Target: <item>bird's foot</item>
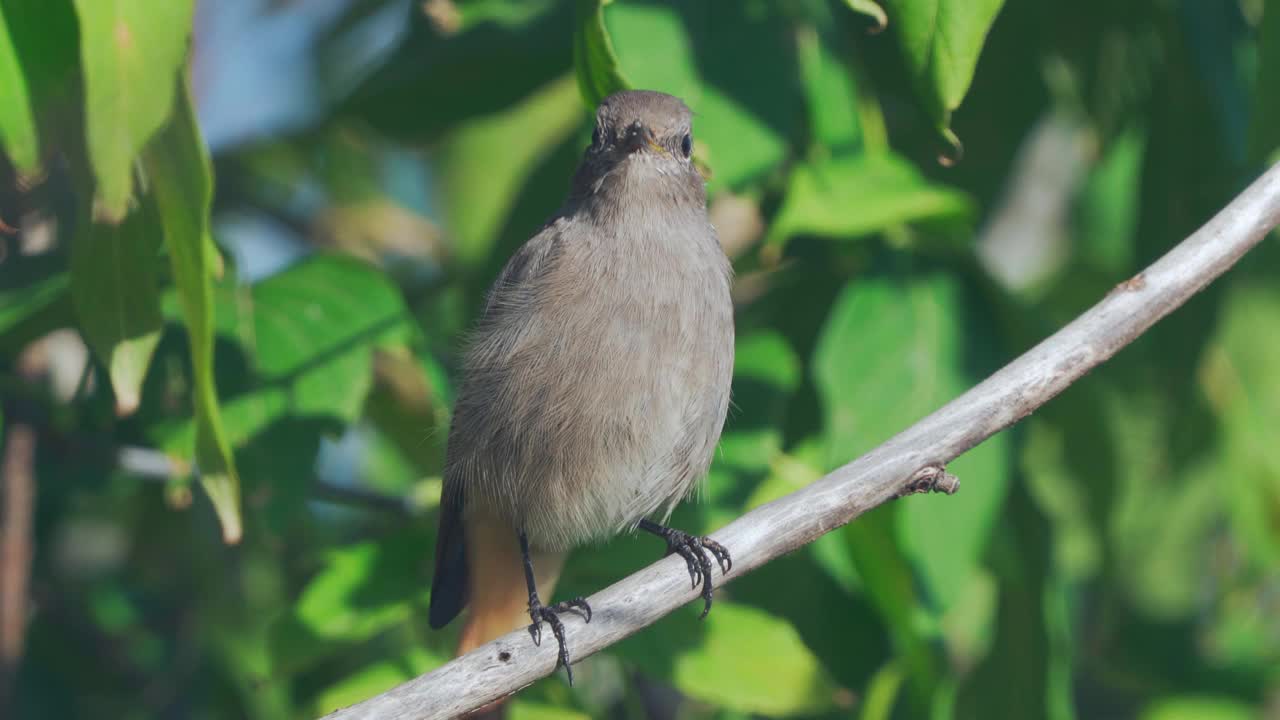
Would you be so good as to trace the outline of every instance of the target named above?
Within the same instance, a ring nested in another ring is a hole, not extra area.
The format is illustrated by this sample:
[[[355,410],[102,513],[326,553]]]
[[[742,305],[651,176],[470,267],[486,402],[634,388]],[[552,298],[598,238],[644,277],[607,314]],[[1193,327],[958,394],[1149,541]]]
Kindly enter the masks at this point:
[[[590,622],[592,614],[591,608],[584,598],[579,597],[549,606],[542,605],[535,591],[529,598],[529,614],[532,622],[528,630],[535,644],[540,646],[541,638],[541,625],[544,621],[549,624],[558,645],[558,665],[565,668],[569,686],[573,685],[573,675],[566,643],[563,623],[558,615],[566,612],[575,611],[582,615],[585,622]]]
[[[715,558],[723,573],[727,574],[732,568],[732,561],[729,551],[721,544],[707,537],[700,537],[672,528],[668,528],[646,520],[642,520],[639,527],[664,539],[667,544],[667,554],[677,553],[685,560],[691,580],[691,586],[695,588],[702,585],[701,595],[704,601],[704,609],[699,618],[707,617],[712,604],[711,561],[709,555]]]

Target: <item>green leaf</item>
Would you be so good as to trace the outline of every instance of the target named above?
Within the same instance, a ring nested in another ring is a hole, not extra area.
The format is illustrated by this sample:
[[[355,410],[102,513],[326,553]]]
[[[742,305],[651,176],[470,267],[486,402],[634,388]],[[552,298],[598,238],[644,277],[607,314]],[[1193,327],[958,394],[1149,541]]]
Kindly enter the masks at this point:
[[[389,690],[397,685],[443,664],[444,659],[415,647],[392,659],[381,660],[360,669],[326,688],[315,700],[315,708],[318,714],[325,714],[354,704]]]
[[[566,139],[582,120],[581,107],[574,96],[578,94],[571,77],[566,76],[541,89],[526,100],[502,112],[469,122],[445,140],[436,156],[447,226],[451,229],[457,261],[467,267],[480,267],[489,259],[499,234],[513,209],[519,189],[555,146]],[[542,220],[551,210],[544,207]]]
[[[774,457],[781,451],[782,439],[781,427],[784,420],[787,401],[799,383],[800,375],[799,359],[783,337],[774,331],[748,332],[737,339],[735,350],[734,385],[732,394],[735,410],[727,424],[716,460],[717,466],[759,472],[766,471]]]
[[[918,91],[923,97],[940,132],[958,150],[959,143],[949,128],[950,115],[960,104],[969,88],[987,32],[1003,4],[1003,0],[889,0],[886,4],[889,8],[904,58]]]
[[[413,581],[413,572],[397,577],[380,577],[381,572],[387,568],[387,563],[413,565],[412,558],[418,554],[402,542],[384,543],[368,541],[337,549],[329,553],[324,562],[324,569],[309,582],[294,607],[294,614],[301,623],[318,637],[333,639],[364,639],[392,624],[409,618],[414,602],[425,602],[429,594],[427,585]]]
[[[35,175],[39,173],[39,142],[35,114],[28,91],[27,82],[17,50],[14,44],[4,6],[0,6],[0,147],[5,151],[20,174]]]
[[[963,392],[973,380],[965,369],[963,296],[956,280],[942,274],[934,274],[906,279],[869,278],[852,281],[836,301],[813,354],[815,379],[825,411],[829,466],[835,466],[860,455]],[[955,460],[950,468],[962,478],[973,477],[956,496],[929,495],[913,497],[897,505],[896,529],[905,553],[922,576],[934,605],[944,611],[960,598],[978,564],[1008,482],[1007,438],[1000,434]]]
[[[395,455],[388,460],[394,467],[401,459],[410,461],[415,471],[413,480],[419,480],[424,473],[438,473],[444,462],[452,390],[447,373],[438,359],[427,353],[415,354],[394,349],[374,355],[375,382],[364,408],[365,417],[377,428],[377,438],[371,450],[370,464],[379,463],[384,457]],[[385,491],[401,492],[405,487],[394,482],[399,473],[367,471],[365,475],[373,486]]]
[[[360,260],[336,254],[314,255],[254,285],[219,284],[214,293],[218,335],[239,345],[252,373],[252,388],[221,401],[227,442],[236,449],[243,463],[259,470],[250,481],[254,494],[268,496],[267,515],[276,521],[297,512],[314,477],[312,463],[322,435],[336,432],[362,415],[373,384],[375,352],[385,347],[403,352],[412,325],[398,288],[384,273]],[[185,418],[181,421],[156,425],[151,433],[158,444],[174,453],[188,447],[199,426]],[[425,422],[415,426],[413,442],[425,448],[424,434],[431,426]],[[171,299],[165,312],[174,317],[177,305]]]
[[[60,312],[62,308],[68,307],[70,276],[64,271],[41,276],[26,272],[25,269],[10,268],[12,279],[17,280],[18,284],[11,285],[7,282],[0,282],[0,352],[16,353],[23,344],[61,325],[60,320],[63,315],[70,319],[71,312]]]
[[[832,708],[837,687],[789,622],[753,607],[718,600],[712,612],[701,623],[692,612],[679,612],[662,622],[668,636],[681,638],[680,644],[662,641],[655,632],[641,633],[616,646],[619,654],[635,662],[649,674],[669,680],[676,688],[690,697],[734,711],[776,716],[814,714]]]
[[[798,457],[785,453],[778,453],[770,465],[770,473],[755,489],[746,502],[746,509],[752,509],[781,498],[791,493],[806,487],[823,476],[821,469],[806,458]]]
[[[1255,720],[1261,717],[1258,709],[1230,697],[1212,697],[1187,695],[1166,698],[1153,703],[1143,710],[1139,720]]]
[[[812,30],[798,35],[798,54],[813,137],[821,153],[835,153],[860,150],[861,130],[859,126],[857,94],[851,73],[831,47],[828,38]]]
[[[1280,364],[1280,338],[1275,333],[1259,331],[1280,324],[1280,295],[1273,286],[1248,283],[1233,288],[1221,312],[1222,321],[1206,354],[1200,374],[1202,384],[1223,431],[1221,482],[1207,486],[1225,494],[1238,548],[1252,556],[1259,567],[1275,567],[1280,560],[1280,534],[1275,523],[1280,502],[1280,460],[1274,452],[1274,429],[1280,426],[1280,376],[1274,371]]]
[[[1056,405],[1047,412],[1028,419],[1019,463],[1029,494],[1049,520],[1053,538],[1054,567],[1071,581],[1080,581],[1095,575],[1101,564],[1101,540],[1090,521],[1087,490],[1076,478],[1067,458],[1068,437],[1060,424],[1053,421],[1055,415],[1060,415],[1072,409],[1069,403],[1063,402]]]
[[[948,496],[934,493],[911,498],[901,509],[897,525],[904,551],[924,577],[933,602],[946,613],[964,599],[987,544],[1010,481],[1009,453],[1010,443],[1008,434],[998,434],[954,460],[947,469],[962,479],[970,479],[956,495]]]
[[[850,281],[833,305],[814,352],[814,377],[825,409],[829,465],[833,467],[859,456],[939,407],[965,386],[960,355],[961,325],[959,289],[956,282],[939,273],[915,278],[864,277]]]
[[[883,620],[891,638],[896,657],[901,660],[902,670],[911,680],[910,699],[917,711],[929,706],[933,692],[941,680],[942,661],[932,642],[937,629],[918,609],[925,603],[917,591],[910,563],[895,536],[895,522],[899,508],[891,505],[875,509],[847,525],[840,533],[848,547],[848,553],[868,598]]]
[[[1108,546],[1112,564],[1126,569],[1111,581],[1112,586],[1125,591],[1130,604],[1146,616],[1170,620],[1195,614],[1204,602],[1204,578],[1207,568],[1200,549],[1209,541],[1235,493],[1224,490],[1224,486],[1242,489],[1252,502],[1254,489],[1264,489],[1266,473],[1237,475],[1224,469],[1230,458],[1214,457],[1211,451],[1189,455],[1192,441],[1176,442],[1177,420],[1189,414],[1181,404],[1170,398],[1164,384],[1150,377],[1111,387],[1101,398],[1101,421],[1112,437],[1124,440],[1115,444],[1111,457],[1114,463],[1111,501],[1107,511]],[[1264,485],[1253,484],[1263,478]]]
[[[420,143],[437,143],[444,131],[460,129],[476,120],[507,111],[573,71],[574,4],[552,0],[486,0],[461,3],[434,3],[432,8],[456,6],[460,16],[456,30],[435,23],[415,22],[409,37],[341,102],[340,115],[360,117],[383,134]],[[327,64],[336,69],[326,86],[343,89],[351,80],[350,47],[363,45],[358,28],[337,34],[326,52],[334,61]],[[573,98],[563,108],[581,119],[581,101]],[[513,151],[522,149],[521,144],[515,142],[503,149]],[[381,8],[375,4],[361,3],[352,7]]]
[[[407,341],[407,312],[398,289],[384,273],[356,258],[333,254],[313,256],[248,288],[220,287],[216,295],[219,332],[237,340],[246,350],[262,386],[287,388],[291,410],[299,415],[329,415],[348,423],[358,417],[372,383],[372,353],[377,346],[401,345]]]
[[[1280,3],[1273,1],[1264,4],[1263,16],[1257,33],[1258,55],[1258,69],[1253,95],[1254,105],[1251,112],[1250,145],[1252,161],[1262,163],[1275,162],[1275,154],[1280,151],[1280,94],[1274,90],[1280,86]]]
[[[506,714],[507,720],[589,720],[590,716],[558,705],[554,706],[546,704],[517,699],[511,701]]]
[[[891,660],[876,672],[868,686],[867,692],[859,716],[859,720],[890,720],[894,704],[902,684],[903,676],[898,662]]]
[[[431,555],[434,541],[434,528],[419,525],[374,541],[364,541],[326,552],[320,570],[309,580],[292,608],[274,621],[270,636],[273,664],[277,672],[294,672],[338,651],[347,643],[363,641],[411,618],[424,609],[429,596],[429,584],[422,575],[422,559]]]
[[[965,221],[973,214],[971,202],[964,193],[930,183],[908,162],[890,154],[871,153],[850,157],[798,165],[792,172],[784,199],[766,240],[767,252],[779,257],[786,241],[798,233],[837,239],[864,236],[906,223],[944,220]]]
[[[160,336],[163,322],[160,310],[160,294],[157,281],[159,253],[163,230],[152,203],[145,201],[119,224],[90,223],[87,212],[81,217],[84,230],[75,240],[71,249],[71,288],[82,332],[91,348],[107,368],[116,399],[117,413],[122,416],[132,414],[138,407],[141,386]]]
[[[159,213],[189,340],[194,382],[195,455],[201,483],[211,500],[222,527],[223,537],[227,543],[238,543],[242,533],[238,478],[221,417],[213,369],[214,331],[213,277],[217,253],[208,230],[212,183],[208,154],[200,135],[185,83],[180,81],[172,120],[150,145],[145,156],[145,164]]]
[[[1054,663],[1052,641],[1048,638],[1050,625],[1045,594],[1050,562],[1045,531],[1046,519],[1036,511],[1022,492],[1010,493],[1008,513],[997,529],[997,536],[989,552],[998,583],[996,625],[991,650],[977,663],[968,668],[955,699],[955,718],[977,718],[1070,720],[1070,716],[1056,714],[1060,708],[1049,686]]]
[[[762,179],[788,156],[788,138],[797,128],[801,115],[791,110],[802,102],[791,26],[782,9],[769,4],[694,4],[670,6],[624,2],[610,4],[603,15],[622,70],[635,87],[657,90],[681,97],[695,111],[694,134],[697,149],[714,171],[709,185],[737,188]]]
[[[1090,173],[1077,201],[1077,231],[1080,243],[1080,255],[1088,262],[1114,277],[1119,277],[1129,269],[1134,252],[1140,199],[1142,164],[1146,141],[1145,133],[1137,130],[1127,130],[1112,140],[1105,153]]]
[[[574,62],[580,91],[587,106],[593,109],[608,95],[631,87],[619,68],[619,64],[604,22],[603,7],[611,0],[576,0],[576,26],[574,38]]]
[[[822,477],[825,454],[825,446],[816,438],[811,437],[797,444],[788,452],[778,452],[773,455],[767,474],[755,487],[747,499],[742,509],[750,510],[806,487]],[[809,544],[808,549],[817,565],[846,592],[855,593],[859,581],[846,545],[837,533],[830,533]]]
[[[159,3],[142,0],[74,0],[80,22],[81,53],[84,76],[87,144],[97,183],[102,216],[116,223],[125,216],[132,191],[132,172],[135,159],[148,141],[161,127],[174,105],[174,87],[184,60],[192,16],[192,0],[168,0]]]

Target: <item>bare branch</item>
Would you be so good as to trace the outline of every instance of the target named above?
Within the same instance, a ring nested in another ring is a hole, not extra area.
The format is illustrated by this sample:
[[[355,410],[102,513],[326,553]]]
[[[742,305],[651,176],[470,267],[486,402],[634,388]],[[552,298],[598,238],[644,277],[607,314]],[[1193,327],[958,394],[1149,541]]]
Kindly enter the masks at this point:
[[[943,469],[954,458],[1036,410],[1086,373],[1109,358],[1228,269],[1280,222],[1280,164],[1270,169],[1198,231],[1137,276],[1120,284],[1094,307],[972,389],[877,448],[801,490],[745,514],[712,536],[733,551],[734,566],[721,583],[746,573],[841,526],[870,509],[905,493],[954,487]],[[535,647],[522,628],[387,692],[327,716],[329,720],[369,719],[390,720],[454,718],[518,690],[556,670],[555,643]],[[694,597],[683,560],[671,555],[589,598],[594,612],[590,625],[575,617],[564,618],[575,658],[584,658],[639,631]]]
[[[34,471],[36,440],[35,431],[24,422],[11,422],[5,433],[3,458],[0,462],[0,479],[3,485],[3,517],[0,523],[0,715],[12,701],[13,681],[22,658],[28,609],[28,588],[32,555],[32,531],[35,489]]]

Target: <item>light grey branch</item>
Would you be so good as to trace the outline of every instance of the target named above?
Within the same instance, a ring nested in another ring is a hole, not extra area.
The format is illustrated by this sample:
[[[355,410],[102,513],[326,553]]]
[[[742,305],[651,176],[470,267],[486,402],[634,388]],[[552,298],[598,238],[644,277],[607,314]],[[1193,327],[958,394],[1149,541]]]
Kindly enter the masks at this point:
[[[1094,307],[972,389],[872,451],[805,488],[749,512],[711,536],[733,551],[733,569],[720,583],[738,577],[833,530],[890,499],[919,489],[922,478],[936,478],[941,490],[955,489],[941,468],[956,457],[1034,411],[1133,340],[1229,268],[1280,222],[1280,167],[1270,169],[1198,231],[1137,276],[1120,284]],[[456,717],[519,690],[556,669],[556,646],[553,641],[536,648],[522,628],[371,699],[329,714],[328,720],[413,720]],[[589,598],[595,615],[588,625],[574,615],[564,617],[573,657],[582,659],[641,630],[695,597],[683,559],[670,555]]]

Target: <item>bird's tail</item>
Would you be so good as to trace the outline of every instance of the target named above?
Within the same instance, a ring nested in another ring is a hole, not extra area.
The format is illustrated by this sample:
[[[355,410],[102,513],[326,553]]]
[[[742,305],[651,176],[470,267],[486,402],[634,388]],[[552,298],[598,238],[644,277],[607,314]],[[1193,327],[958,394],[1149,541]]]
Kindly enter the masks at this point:
[[[515,629],[529,625],[527,585],[516,531],[503,521],[481,512],[475,512],[466,519],[466,550],[468,570],[468,601],[470,608],[459,639],[457,654],[461,655]],[[554,589],[564,563],[566,553],[531,550],[531,556],[539,597],[545,603],[551,603]]]

